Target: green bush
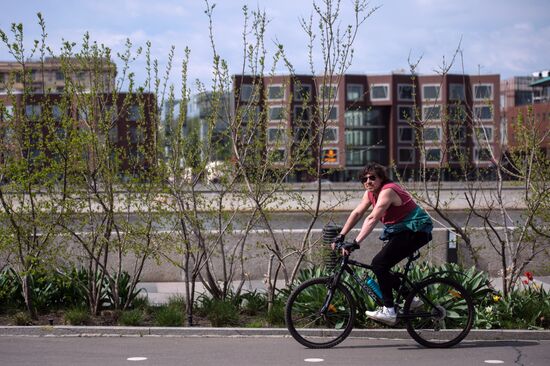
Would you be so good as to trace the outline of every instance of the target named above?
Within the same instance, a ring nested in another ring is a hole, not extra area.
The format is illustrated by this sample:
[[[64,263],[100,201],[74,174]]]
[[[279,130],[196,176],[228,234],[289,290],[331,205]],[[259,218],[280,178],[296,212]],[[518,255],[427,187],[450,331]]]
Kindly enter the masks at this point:
[[[267,312],[266,319],[268,323],[272,326],[283,326],[285,323],[285,303],[282,301],[278,299],[278,300],[274,301],[272,308],[272,309]]]
[[[21,288],[21,284],[15,271],[10,268],[5,268],[0,274],[0,312],[5,312],[12,309],[20,309],[25,306]]]
[[[71,325],[86,325],[90,322],[90,317],[86,309],[81,308],[79,307],[75,307],[77,308],[72,308],[66,311],[64,315],[65,322]]]
[[[181,309],[173,306],[164,305],[159,307],[154,310],[154,320],[156,325],[159,326],[171,327],[172,326],[182,326],[184,322],[184,314]]]
[[[143,289],[144,288],[137,288],[131,289],[132,281],[131,277],[125,270],[116,276],[113,280],[113,284],[109,284],[109,280],[106,278],[104,285],[103,291],[105,292],[105,306],[108,308],[114,308],[121,309],[128,300],[129,307],[132,307],[132,304],[136,299]],[[115,295],[113,291],[114,282],[118,280],[117,284],[118,304],[115,298]]]
[[[248,315],[253,316],[257,315],[266,311],[267,307],[267,300],[265,294],[254,290],[255,291],[244,293],[239,297],[240,301],[240,306],[242,313]]]
[[[148,297],[146,296],[138,296],[133,302],[131,308],[136,309],[147,310],[149,307],[150,306]]]
[[[185,313],[186,310],[186,306],[185,297],[181,295],[174,295],[176,296],[171,296],[168,301],[168,306],[174,308],[174,309],[178,309],[184,313]]]
[[[15,313],[12,317],[12,319],[15,325],[22,326],[32,325],[32,320],[30,316],[27,312],[20,311],[20,312]]]
[[[532,284],[524,289],[519,289],[512,291],[505,297],[496,296],[479,305],[477,315],[475,326],[488,329],[493,328],[516,329],[520,328],[525,329],[546,329],[550,328],[550,293],[541,287]]]
[[[214,300],[210,297],[205,294],[200,294],[197,298],[195,302],[195,306],[194,311],[196,315],[202,317],[206,317],[209,313],[211,307]]]
[[[230,301],[217,300],[213,300],[209,306],[207,317],[211,323],[213,327],[222,327],[226,326],[237,325],[239,321],[239,315],[238,308]]]
[[[123,311],[120,316],[118,320],[118,323],[122,325],[129,326],[138,326],[142,324],[143,322],[143,313],[141,309],[135,309],[133,310]]]

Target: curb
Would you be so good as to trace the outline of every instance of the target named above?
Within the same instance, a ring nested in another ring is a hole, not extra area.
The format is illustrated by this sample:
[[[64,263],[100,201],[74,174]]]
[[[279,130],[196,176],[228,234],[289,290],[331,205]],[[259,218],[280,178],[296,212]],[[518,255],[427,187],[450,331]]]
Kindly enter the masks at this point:
[[[128,327],[74,326],[0,326],[0,336],[63,337],[184,337],[290,337],[289,331],[285,328],[234,328],[186,327]],[[470,331],[467,340],[550,340],[550,330],[485,330],[475,329]],[[405,329],[354,329],[349,337],[362,338],[401,339],[409,339],[410,337]]]

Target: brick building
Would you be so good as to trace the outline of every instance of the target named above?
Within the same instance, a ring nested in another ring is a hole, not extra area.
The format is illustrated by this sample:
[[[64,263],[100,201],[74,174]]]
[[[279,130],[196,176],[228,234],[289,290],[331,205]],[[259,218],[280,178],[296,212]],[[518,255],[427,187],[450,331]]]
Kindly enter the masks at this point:
[[[427,168],[445,165],[458,165],[458,154],[463,154],[475,168],[490,168],[492,164],[489,148],[496,156],[500,155],[500,75],[467,76],[463,75],[415,75],[399,74],[377,75],[354,75],[346,74],[323,83],[323,79],[305,75],[290,76],[286,75],[265,77],[260,80],[244,75],[235,75],[235,110],[252,103],[258,112],[263,111],[266,119],[266,136],[268,145],[278,140],[277,136],[290,135],[293,143],[297,137],[305,133],[314,136],[320,120],[327,120],[326,129],[323,138],[323,167],[327,172],[327,178],[334,181],[348,181],[354,179],[366,163],[375,161],[385,165],[395,164],[398,171],[408,177],[413,176],[424,161]],[[277,144],[282,162],[288,157],[293,145],[288,139],[285,144]],[[418,148],[417,133],[423,133],[425,149]],[[306,176],[296,174],[294,180],[307,180]]]
[[[34,139],[40,139],[40,135],[45,136],[53,129],[61,136],[69,128],[85,128],[95,131],[106,130],[106,136],[97,136],[109,140],[115,150],[120,152],[119,160],[121,169],[127,169],[132,165],[146,168],[156,161],[156,128],[155,123],[156,101],[153,93],[134,93],[114,92],[116,72],[114,63],[99,60],[85,68],[86,63],[74,60],[62,63],[59,59],[49,58],[43,62],[26,62],[24,70],[20,64],[11,62],[0,62],[0,137],[2,144],[8,147],[10,141],[17,137],[16,131],[27,123],[27,130],[39,129],[39,135],[35,134]],[[29,151],[38,153],[38,144]],[[2,154],[8,154],[10,149],[3,149]]]

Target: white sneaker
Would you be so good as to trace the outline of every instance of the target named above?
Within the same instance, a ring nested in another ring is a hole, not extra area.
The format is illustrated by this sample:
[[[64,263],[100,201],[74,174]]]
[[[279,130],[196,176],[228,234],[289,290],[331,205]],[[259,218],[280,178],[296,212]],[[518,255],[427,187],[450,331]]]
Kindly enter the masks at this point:
[[[394,308],[388,308],[384,306],[384,307],[381,308],[374,311],[367,311],[365,312],[366,316],[373,319],[384,323],[390,325],[394,325],[397,321],[397,315]]]
[[[412,299],[410,306],[410,310],[413,311],[418,309],[424,305],[424,303],[421,299],[416,296]]]

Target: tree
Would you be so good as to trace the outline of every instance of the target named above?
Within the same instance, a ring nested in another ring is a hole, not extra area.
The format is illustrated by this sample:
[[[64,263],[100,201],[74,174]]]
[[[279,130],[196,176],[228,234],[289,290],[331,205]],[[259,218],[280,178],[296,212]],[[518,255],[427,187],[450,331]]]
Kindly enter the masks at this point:
[[[4,31],[0,30],[0,38],[15,60],[18,66],[9,77],[7,88],[8,94],[6,99],[0,101],[0,139],[0,201],[2,208],[0,212],[0,249],[11,254],[11,264],[15,269],[21,280],[23,295],[27,309],[33,318],[37,317],[36,308],[34,304],[34,290],[33,275],[37,269],[45,267],[63,251],[63,245],[58,237],[59,229],[58,224],[66,217],[65,204],[68,194],[68,187],[72,184],[71,176],[78,157],[67,153],[66,147],[74,143],[74,127],[68,119],[56,114],[57,109],[69,102],[65,97],[57,98],[55,106],[48,90],[44,90],[44,61],[47,53],[45,23],[39,12],[38,18],[42,31],[41,40],[35,40],[29,54],[25,50],[23,24],[12,24],[11,29],[13,42]],[[38,53],[40,70],[31,69],[26,61]],[[35,89],[32,82],[42,80],[42,89]]]

